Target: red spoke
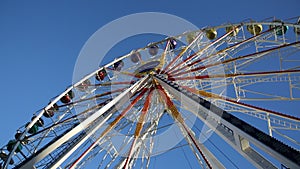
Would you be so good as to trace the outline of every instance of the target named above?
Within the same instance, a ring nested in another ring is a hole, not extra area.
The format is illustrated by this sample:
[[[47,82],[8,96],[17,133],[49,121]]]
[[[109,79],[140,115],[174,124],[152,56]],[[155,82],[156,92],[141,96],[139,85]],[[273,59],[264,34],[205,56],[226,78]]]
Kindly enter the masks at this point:
[[[134,135],[134,139],[132,143],[126,159],[126,161],[123,168],[127,168],[126,167],[128,163],[130,158],[131,158],[132,152],[137,140],[139,137],[142,130],[144,124],[145,118],[150,107],[150,103],[152,95],[152,93],[154,89],[155,88],[151,88],[148,95],[147,96],[145,101],[144,106],[142,110],[141,114],[139,118],[138,125],[137,123],[136,129]]]
[[[172,81],[183,80],[189,80],[204,79],[221,78],[227,78],[243,76],[244,77],[248,76],[265,75],[281,74],[288,73],[295,73],[300,72],[300,70],[284,70],[280,71],[271,71],[261,72],[243,73],[225,74],[207,75],[193,76],[185,77],[181,77],[173,78],[175,77],[171,77],[168,79]]]
[[[233,32],[235,31],[235,29],[240,27],[241,26],[236,26],[238,27],[235,27],[230,31],[226,33],[217,39],[213,42],[208,45],[202,49],[191,55],[187,58],[185,59],[181,62],[170,69],[168,69],[170,70],[165,73],[167,73],[177,68],[188,61],[192,59],[196,56],[197,56],[202,52],[214,45],[220,41],[225,38]]]
[[[120,73],[124,75],[128,75],[129,76],[138,78],[142,78],[143,76],[136,74],[128,72],[120,71],[115,70],[111,68],[105,68],[108,70]]]
[[[182,126],[189,137],[192,141],[198,151],[202,157],[209,168],[212,169],[212,168],[202,151],[197,143],[197,142],[194,138],[192,133],[191,133],[189,129],[186,125],[184,120],[180,113],[177,109],[173,102],[172,102],[170,98],[160,84],[156,81],[155,84],[156,88],[157,88],[160,95],[165,102],[167,106],[170,111],[170,113],[174,119],[178,121]]]
[[[161,73],[166,73],[166,69],[167,71],[171,65],[172,65],[185,53],[194,43],[195,42],[198,40],[201,35],[201,33],[199,33],[199,35],[186,47],[169,63],[163,70]]]
[[[262,35],[275,29],[276,28],[271,28],[266,31],[251,37],[251,38],[244,40],[233,45],[219,51],[215,53],[210,55],[197,60],[191,63],[186,63],[188,64],[182,67],[169,72],[170,75],[172,75],[185,69],[201,62],[207,59],[217,55],[221,53],[225,52],[235,47],[239,47],[238,46],[248,42],[256,38],[257,38]]]
[[[29,138],[33,137],[50,129],[62,124],[70,121],[75,119],[76,118],[80,117],[80,116],[85,114],[95,109],[100,108],[105,105],[107,104],[107,100],[105,101],[100,103],[92,107],[85,110],[84,111],[77,114],[68,118],[58,122],[48,127],[42,129],[35,133],[28,136],[26,137]],[[61,107],[63,106],[58,106]]]
[[[192,69],[188,71],[183,72],[171,75],[172,76],[178,76],[191,72],[193,72],[201,70],[215,66],[222,65],[222,64],[226,64],[239,60],[252,57],[256,55],[258,55],[266,53],[277,50],[283,48],[299,44],[300,42],[293,42],[295,43],[287,44],[286,44],[273,48],[258,52],[234,58],[223,61],[222,62],[214,63],[208,65],[202,66]]]
[[[108,127],[104,130],[94,143],[89,146],[72,164],[70,167],[70,169],[76,167],[77,164],[90,152],[107,133],[112,130],[123,117],[124,119],[124,117],[129,110],[138,102],[149,89],[150,88],[144,88],[140,94],[128,105],[114,121],[110,123]]]
[[[184,88],[189,91],[195,94],[204,96],[205,97],[213,98],[218,99],[229,102],[233,103],[237,105],[254,109],[262,111],[275,115],[291,119],[295,120],[300,121],[300,118],[289,115],[283,113],[277,112],[263,108],[262,108],[252,105],[240,102],[238,102],[234,100],[221,96],[218,95],[210,92],[207,92],[203,90],[199,90],[192,88],[191,88],[187,86],[182,86],[180,87]]]
[[[134,81],[124,81],[122,82],[106,82],[93,85],[88,85],[91,86],[105,86],[116,85],[127,84],[131,85],[129,84],[133,84],[136,82]]]
[[[168,40],[166,46],[162,55],[160,59],[160,63],[157,67],[157,73],[161,73],[161,70],[165,62],[165,57],[170,46],[170,42],[171,44],[170,40]]]
[[[57,106],[60,107],[64,107],[75,104],[80,103],[85,101],[89,101],[90,100],[99,98],[105,96],[116,93],[121,92],[127,89],[126,87],[124,88],[118,89],[111,91],[106,92],[99,94],[96,95],[92,97],[81,99],[77,101],[75,101],[68,103],[63,104],[65,105]]]

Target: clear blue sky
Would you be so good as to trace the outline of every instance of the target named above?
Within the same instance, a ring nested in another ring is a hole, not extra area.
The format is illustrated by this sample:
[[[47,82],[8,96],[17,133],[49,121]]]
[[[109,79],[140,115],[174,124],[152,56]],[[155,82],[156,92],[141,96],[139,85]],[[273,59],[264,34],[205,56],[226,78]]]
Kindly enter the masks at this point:
[[[41,108],[48,103],[49,99],[55,96],[64,90],[72,81],[72,75],[75,62],[78,55],[83,45],[92,34],[102,26],[113,20],[126,15],[141,12],[164,12],[179,16],[191,22],[200,28],[209,25],[216,25],[228,22],[236,22],[251,18],[259,20],[270,17],[287,18],[299,16],[299,12],[300,0],[288,0],[284,1],[274,0],[265,1],[261,0],[244,1],[238,0],[203,1],[197,0],[184,0],[180,1],[176,0],[171,1],[167,0],[135,1],[131,0],[123,1],[80,1],[76,0],[72,1],[18,1],[0,0],[0,74],[1,80],[0,87],[1,91],[0,104],[1,109],[0,138],[0,142],[1,146],[7,143],[10,138],[12,138],[17,128],[30,120],[33,112]],[[116,54],[124,54],[131,49],[145,46],[145,44],[139,46],[135,45],[124,48],[124,51],[117,51]]]

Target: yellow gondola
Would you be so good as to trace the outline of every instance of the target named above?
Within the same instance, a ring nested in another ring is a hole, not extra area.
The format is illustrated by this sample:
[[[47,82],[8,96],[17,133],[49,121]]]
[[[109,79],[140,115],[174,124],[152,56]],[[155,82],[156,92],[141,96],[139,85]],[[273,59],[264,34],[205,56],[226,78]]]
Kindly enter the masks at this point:
[[[232,36],[236,36],[238,34],[239,30],[237,27],[231,26],[230,27],[226,27],[226,33],[228,33],[234,29],[235,27],[235,30],[231,33],[228,35]]]
[[[254,25],[249,25],[248,24],[247,29],[252,35],[256,35],[262,32],[263,28],[261,24],[252,24]]]
[[[214,29],[209,29],[207,30],[206,31],[206,37],[210,40],[212,40],[216,38],[217,36],[217,31]]]

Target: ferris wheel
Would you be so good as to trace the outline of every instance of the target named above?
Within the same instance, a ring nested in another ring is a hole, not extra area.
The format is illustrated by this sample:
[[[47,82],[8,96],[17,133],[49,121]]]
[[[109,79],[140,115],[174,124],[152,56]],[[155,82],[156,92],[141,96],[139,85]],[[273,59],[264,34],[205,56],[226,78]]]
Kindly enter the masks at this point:
[[[0,150],[0,168],[19,168],[23,169],[38,168],[87,168],[91,165],[101,168],[163,168],[167,166],[174,168],[240,168],[243,160],[257,168],[300,168],[300,57],[300,21],[298,17],[285,20],[270,18],[262,21],[246,20],[240,23],[228,23],[216,26],[209,26],[202,29],[183,33],[177,36],[166,38],[158,42],[151,42],[146,47],[135,50],[110,62],[84,77],[49,102],[45,107],[33,114],[32,118],[12,134],[12,138]]]

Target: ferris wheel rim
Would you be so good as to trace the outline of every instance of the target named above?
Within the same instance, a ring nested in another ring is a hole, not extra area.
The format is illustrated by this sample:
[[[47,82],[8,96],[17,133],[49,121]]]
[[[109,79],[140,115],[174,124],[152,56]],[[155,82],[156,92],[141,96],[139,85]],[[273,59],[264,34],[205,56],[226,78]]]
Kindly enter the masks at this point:
[[[191,32],[184,33],[180,35],[172,37],[169,37],[161,41],[154,43],[152,43],[143,48],[138,49],[133,51],[128,54],[118,58],[104,66],[100,67],[91,73],[87,75],[77,82],[69,87],[63,92],[51,101],[46,107],[42,109],[30,123],[25,128],[25,129],[13,149],[10,153],[5,164],[5,167],[7,167],[8,163],[11,159],[19,144],[21,144],[21,141],[25,136],[28,132],[31,127],[41,118],[46,111],[47,110],[51,108],[55,103],[59,101],[61,97],[62,97],[82,83],[92,77],[98,72],[104,69],[106,69],[118,62],[126,58],[129,58],[133,52],[139,52],[143,50],[148,49],[150,46],[160,44],[164,42],[168,42],[169,40],[173,38],[177,38],[181,36],[183,36],[190,33],[195,31],[189,31]],[[212,27],[208,27],[197,31],[204,32],[209,29],[218,29],[225,28],[229,26],[244,26],[256,24],[260,24],[270,26],[286,26],[293,27],[298,29],[299,28],[300,30],[300,25],[298,24],[289,23],[265,22],[255,22],[251,21],[249,22],[233,24],[227,24],[219,26]],[[232,31],[227,33],[227,36],[228,35],[234,31],[234,29],[232,29]],[[295,117],[296,120],[300,120],[299,119]]]

